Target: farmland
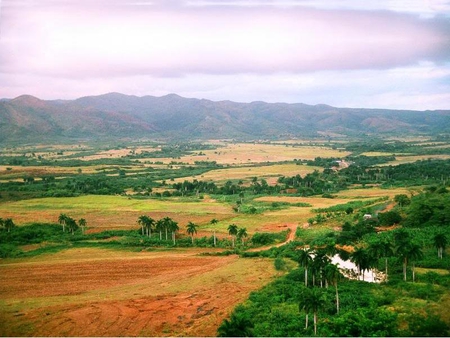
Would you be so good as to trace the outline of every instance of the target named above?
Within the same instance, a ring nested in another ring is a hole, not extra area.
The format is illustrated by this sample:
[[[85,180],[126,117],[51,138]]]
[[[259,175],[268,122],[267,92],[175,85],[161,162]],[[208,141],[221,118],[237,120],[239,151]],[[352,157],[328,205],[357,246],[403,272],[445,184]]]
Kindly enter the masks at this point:
[[[5,276],[0,282],[0,335],[78,336],[215,336],[226,319],[238,326],[236,316],[250,317],[246,311],[253,311],[249,303],[272,288],[274,302],[284,299],[280,304],[271,304],[273,311],[261,318],[264,328],[252,322],[258,335],[312,335],[298,323],[295,329],[276,334],[269,318],[276,313],[292,318],[303,318],[304,313],[298,311],[298,292],[291,295],[288,287],[278,289],[277,284],[299,281],[305,268],[297,266],[295,255],[301,247],[345,247],[365,249],[378,239],[394,240],[390,229],[406,228],[413,240],[422,243],[423,258],[417,260],[417,276],[422,286],[433,280],[440,298],[433,298],[433,315],[444,326],[450,323],[442,310],[448,300],[448,293],[442,290],[448,281],[447,250],[442,261],[436,259],[431,237],[439,234],[450,235],[439,210],[446,210],[449,180],[448,143],[427,138],[396,140],[367,144],[341,140],[331,141],[326,139],[247,142],[224,140],[179,144],[150,141],[119,143],[115,146],[96,144],[22,146],[5,148],[0,157],[0,217],[2,221],[0,273]],[[392,282],[379,291],[389,293],[399,284],[409,288],[403,299],[392,299],[389,315],[400,316],[389,331],[374,331],[376,336],[391,333],[408,335],[415,332],[406,302],[418,302],[412,295],[414,286],[402,281],[402,265],[392,257],[390,261],[393,271]],[[422,215],[423,203],[432,200],[431,215]],[[177,224],[177,230],[164,227],[165,218]],[[333,310],[324,310],[327,316],[323,323],[333,322]],[[155,222],[145,229],[143,215]],[[347,290],[358,288],[348,281]],[[370,222],[362,218],[367,214],[374,218]],[[7,227],[5,220],[12,220],[14,226]],[[70,231],[67,220],[75,221]],[[419,228],[413,219],[423,220]],[[352,307],[343,300],[343,309]],[[382,259],[376,267],[383,270]],[[378,228],[386,230],[377,234]]]

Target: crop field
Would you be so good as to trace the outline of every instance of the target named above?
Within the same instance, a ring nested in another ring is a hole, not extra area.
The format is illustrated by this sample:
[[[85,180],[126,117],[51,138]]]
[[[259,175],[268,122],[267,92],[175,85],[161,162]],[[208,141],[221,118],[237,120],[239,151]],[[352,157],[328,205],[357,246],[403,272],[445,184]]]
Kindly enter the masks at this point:
[[[237,256],[217,257],[199,256],[201,250],[173,250],[169,252],[142,252],[138,253],[122,252],[99,249],[71,249],[59,253],[26,260],[0,261],[0,271],[2,276],[0,283],[0,335],[5,336],[214,336],[221,321],[227,317],[233,308],[247,297],[250,292],[268,283],[276,274],[271,259],[242,259]]]
[[[316,170],[323,170],[319,167],[291,164],[277,164],[275,165],[241,167],[222,169],[217,169],[209,171],[201,175],[179,178],[175,179],[174,182],[182,182],[185,180],[191,180],[195,179],[205,181],[211,181],[221,183],[227,180],[247,180],[253,177],[258,177],[258,179],[266,179],[270,185],[276,183],[276,179],[281,175],[286,176],[294,176],[298,174],[303,176]]]
[[[210,199],[191,201],[187,199],[155,200],[139,200],[121,196],[103,196],[90,195],[86,196],[61,198],[41,198],[0,204],[0,212],[4,218],[11,217],[16,221],[18,225],[31,222],[57,222],[59,214],[64,213],[77,219],[84,218],[89,220],[89,229],[123,229],[138,228],[137,218],[145,213],[155,219],[159,219],[167,216],[172,218],[183,227],[190,221],[201,224],[209,222],[213,218],[221,219],[231,217],[233,212],[230,206]]]

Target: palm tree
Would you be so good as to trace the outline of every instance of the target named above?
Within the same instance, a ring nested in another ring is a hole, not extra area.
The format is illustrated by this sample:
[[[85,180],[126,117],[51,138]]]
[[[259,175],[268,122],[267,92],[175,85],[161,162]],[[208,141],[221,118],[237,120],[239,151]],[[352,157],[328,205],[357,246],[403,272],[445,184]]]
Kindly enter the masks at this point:
[[[66,225],[67,225],[69,231],[74,235],[74,233],[78,228],[78,226],[75,220],[71,217],[67,217],[66,221]]]
[[[325,272],[325,277],[330,284],[335,286],[336,296],[336,304],[337,314],[339,314],[339,302],[338,285],[338,281],[341,277],[342,275],[337,265],[333,264],[327,264],[324,270]]]
[[[388,258],[393,256],[394,254],[394,249],[391,242],[386,239],[379,242],[378,246],[381,253],[381,257],[384,257],[384,268],[386,276],[386,282],[387,282],[389,277],[388,274]]]
[[[323,287],[324,285],[324,275],[323,271],[325,266],[330,263],[330,260],[324,251],[320,250],[321,251],[316,251],[316,253],[313,259],[312,263],[311,268],[313,276],[313,286],[315,283],[316,276],[318,278],[320,282],[320,286]]]
[[[58,218],[58,222],[63,226],[63,232],[65,232],[65,229],[66,221],[68,217],[68,216],[62,213],[61,213]]]
[[[80,218],[82,219],[79,219],[78,224],[81,228],[82,230],[83,235],[85,231],[85,227],[87,226],[87,222],[84,218]]]
[[[142,216],[139,216],[138,221],[137,221],[140,226],[141,224],[141,231],[142,235],[146,234],[144,232],[146,221],[146,220],[148,217],[144,215],[140,215]]]
[[[214,228],[213,232],[214,240],[214,246],[216,246],[216,231],[215,226],[218,222],[218,220],[214,218],[210,221],[211,224]]]
[[[305,268],[305,285],[307,288],[308,284],[308,269],[311,264],[313,260],[312,255],[311,257],[311,252],[310,250],[305,248],[298,251],[298,257],[297,257],[299,265]]]
[[[245,239],[248,235],[246,229],[247,228],[239,228],[237,235],[238,239],[241,239],[242,243],[242,245],[246,244],[244,242],[244,237]]]
[[[171,218],[166,216],[166,217],[163,218],[163,221],[165,233],[165,239],[168,240],[168,231],[170,230],[170,226],[173,221]]]
[[[230,224],[228,228],[228,232],[232,237],[232,245],[234,249],[235,243],[235,236],[236,236],[238,232],[238,228],[237,225],[233,224]]]
[[[160,220],[156,221],[155,226],[155,230],[158,231],[159,231],[160,237],[160,241],[162,241],[162,233],[165,227],[164,219],[158,219]]]
[[[172,238],[174,246],[176,243],[176,233],[179,229],[178,223],[176,221],[172,220],[170,220],[169,225],[169,231],[173,232],[172,233]]]
[[[355,250],[351,255],[350,260],[357,266],[358,270],[358,274],[360,277],[362,273],[362,277],[363,281],[365,279],[364,272],[369,267],[368,260],[369,262],[367,253],[365,249],[361,247],[359,247],[355,249]]]
[[[6,231],[9,232],[15,227],[15,225],[12,219],[10,218],[6,218],[3,222],[4,227],[8,230]]]
[[[440,234],[436,234],[433,239],[434,240],[434,244],[437,249],[438,253],[438,258],[442,259],[443,257],[443,253],[445,250],[446,246],[448,243],[448,241],[446,235],[443,233],[438,233]]]
[[[198,233],[197,232],[197,225],[191,222],[188,222],[187,227],[187,233],[191,236],[192,242],[193,245],[194,243],[194,234]]]
[[[313,312],[314,320],[314,334],[317,335],[317,315],[320,310],[324,307],[325,303],[325,295],[327,294],[322,293],[320,289],[316,287],[311,288],[304,288],[304,289],[301,295],[301,300],[299,305],[299,309],[304,309],[306,313]],[[307,325],[306,328],[307,330]]]
[[[3,218],[0,218],[0,226],[1,228],[4,227],[5,223],[4,225],[4,221]]]
[[[138,218],[138,222],[141,226],[142,228],[142,232],[144,232],[144,228],[145,228],[147,235],[150,239],[151,235],[152,229],[155,223],[155,220],[148,216],[144,215],[143,215]]]
[[[423,254],[419,245],[410,242],[406,242],[402,244],[404,245],[398,247],[396,252],[402,260],[403,262],[403,269],[404,281],[406,281],[406,272],[408,261],[410,260],[413,262],[412,267],[413,283],[415,280],[415,269],[414,260],[419,259],[423,257]]]

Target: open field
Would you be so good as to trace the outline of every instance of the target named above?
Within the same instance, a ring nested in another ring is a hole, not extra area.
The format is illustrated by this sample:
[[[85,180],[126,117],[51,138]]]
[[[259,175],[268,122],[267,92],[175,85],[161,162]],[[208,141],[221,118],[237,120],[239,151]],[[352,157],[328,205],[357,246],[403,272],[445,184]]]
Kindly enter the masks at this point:
[[[182,182],[185,180],[191,180],[195,179],[203,181],[211,181],[219,183],[229,180],[249,179],[256,176],[259,179],[266,179],[269,184],[275,184],[278,177],[281,176],[294,176],[298,174],[303,176],[316,170],[323,170],[319,167],[302,165],[290,164],[280,164],[278,165],[242,167],[212,170],[201,175],[179,178],[175,179],[174,182]]]
[[[129,253],[97,249],[71,249],[52,255],[48,255],[26,260],[1,261],[0,268],[2,277],[0,281],[0,335],[5,336],[198,336],[214,336],[222,320],[227,317],[234,307],[248,297],[249,292],[269,282],[276,275],[271,259],[242,259],[237,256],[217,257],[198,256],[201,250]]]
[[[90,228],[104,229],[129,229],[138,227],[137,221],[138,217],[144,214],[156,219],[162,218],[167,216],[172,218],[179,223],[180,228],[190,221],[201,224],[209,222],[213,218],[221,219],[232,217],[233,212],[230,206],[211,199],[199,200],[195,201],[184,199],[156,200],[158,199],[142,200],[132,199],[122,196],[106,196],[88,195],[79,197],[59,198],[40,198],[0,204],[0,213],[3,218],[12,217],[18,225],[33,222],[57,222],[59,214],[64,213],[76,219],[85,218]]]
[[[330,157],[345,157],[350,153],[339,150],[334,150],[329,147],[309,146],[301,146],[301,147],[276,144],[242,143],[234,143],[232,144],[227,144],[223,147],[214,150],[208,149],[194,152],[194,154],[182,156],[175,161],[180,162],[193,164],[197,161],[215,161],[219,164],[226,165],[237,165],[272,162],[291,161],[298,159],[312,160],[318,156],[325,158]],[[144,161],[160,161],[167,164],[175,160],[173,158],[165,157],[161,158],[148,158]]]

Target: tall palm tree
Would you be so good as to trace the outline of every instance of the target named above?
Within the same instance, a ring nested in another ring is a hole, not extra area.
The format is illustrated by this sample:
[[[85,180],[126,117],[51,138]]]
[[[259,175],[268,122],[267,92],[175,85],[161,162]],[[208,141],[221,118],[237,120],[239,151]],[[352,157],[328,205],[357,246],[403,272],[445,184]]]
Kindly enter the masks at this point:
[[[325,276],[328,281],[330,284],[335,286],[336,298],[336,304],[337,314],[339,314],[339,299],[338,286],[338,282],[342,275],[337,265],[333,264],[327,264],[324,270],[325,272]]]
[[[216,246],[216,231],[215,226],[218,222],[218,220],[214,218],[210,221],[211,224],[214,228],[213,232],[214,240],[214,246]]]
[[[170,229],[171,223],[174,221],[171,218],[166,216],[166,217],[163,218],[164,229],[165,233],[165,239],[168,240],[168,232]]]
[[[68,226],[68,231],[70,231],[74,236],[74,232],[78,229],[78,226],[75,220],[71,217],[67,217],[66,222],[67,228]]]
[[[238,232],[238,228],[237,225],[233,224],[232,224],[228,226],[228,232],[232,237],[232,245],[234,249],[235,243],[235,238]]]
[[[176,221],[172,220],[170,220],[169,226],[169,230],[170,232],[171,230],[173,243],[175,246],[176,242],[176,233],[179,229],[178,223]]]
[[[239,228],[238,232],[237,233],[237,237],[242,241],[242,245],[244,245],[245,244],[244,239],[245,238],[248,236],[246,229],[247,228]]]
[[[438,254],[438,258],[442,259],[443,257],[443,253],[445,250],[446,246],[448,243],[448,241],[446,235],[443,233],[439,233],[435,235],[433,239],[435,247],[437,248]]]
[[[65,232],[65,229],[66,221],[68,217],[66,214],[62,213],[61,213],[58,218],[58,222],[63,226],[63,232]]]
[[[87,222],[86,219],[82,218],[80,218],[78,222],[78,225],[81,227],[83,235],[85,232],[85,227],[87,226]]]
[[[149,216],[142,215],[140,217],[139,215],[138,221],[137,221],[140,226],[141,224],[141,232],[143,236],[145,234],[144,230],[145,232],[145,227],[146,221],[148,217]]]
[[[297,259],[300,266],[304,267],[305,271],[305,285],[307,288],[308,284],[308,271],[309,267],[312,263],[313,259],[311,253],[312,252],[308,249],[305,248],[298,251],[298,255]]]
[[[369,245],[368,249],[372,254],[374,256],[378,258],[384,258],[385,262],[385,277],[386,283],[388,280],[388,257],[392,257],[394,255],[392,243],[389,240],[385,239],[384,240],[380,240]]]
[[[313,312],[314,320],[314,334],[317,335],[317,321],[318,313],[324,306],[326,301],[325,297],[327,295],[321,291],[318,287],[314,287],[312,288],[304,288],[304,289],[301,295],[301,300],[299,305],[299,309],[304,309],[306,313]]]
[[[420,246],[414,243],[410,242],[406,242],[402,244],[404,245],[398,247],[396,252],[400,259],[402,259],[403,263],[403,269],[404,281],[406,281],[406,272],[408,261],[411,260],[412,262],[412,269],[413,283],[415,280],[415,266],[414,261],[423,257],[423,254]]]
[[[158,219],[160,220],[156,221],[155,226],[155,230],[159,232],[160,236],[160,241],[162,241],[162,233],[165,227],[164,219]]]
[[[371,262],[368,254],[366,250],[362,247],[357,247],[350,256],[350,261],[352,261],[358,268],[358,273],[360,277],[362,273],[362,280],[366,279],[365,278],[365,271],[369,269],[371,265]]]
[[[192,222],[188,222],[187,227],[187,233],[191,236],[192,244],[194,244],[194,234],[198,233],[197,232],[197,228],[198,226]]]
[[[324,267],[328,264],[330,263],[330,259],[323,250],[317,250],[313,259],[311,267],[312,272],[313,276],[313,286],[315,283],[316,276],[319,281],[320,286],[323,287],[325,282],[326,285],[326,280],[324,281]]]

